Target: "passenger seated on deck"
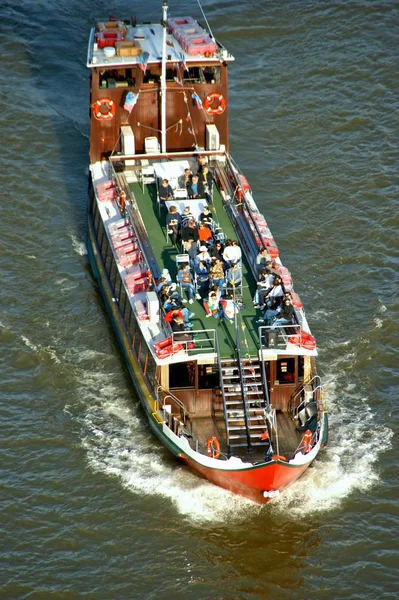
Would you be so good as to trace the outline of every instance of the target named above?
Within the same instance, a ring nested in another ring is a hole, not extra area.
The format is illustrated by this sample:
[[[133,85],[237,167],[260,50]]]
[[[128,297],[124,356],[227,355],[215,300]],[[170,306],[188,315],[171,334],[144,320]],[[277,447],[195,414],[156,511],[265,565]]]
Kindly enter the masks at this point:
[[[174,333],[174,341],[192,341],[192,334],[187,332],[183,317],[181,316],[177,316],[171,320],[171,326],[172,330]]]
[[[198,233],[199,241],[202,242],[206,243],[211,244],[213,238],[211,229],[204,223],[206,222],[201,222],[199,225]]]
[[[199,222],[202,223],[206,224],[211,230],[213,225],[213,220],[212,215],[208,207],[206,206],[205,205],[202,212],[199,216]]]
[[[289,325],[293,325],[294,312],[294,308],[291,301],[290,297],[285,297],[283,303],[276,309],[268,309],[265,314],[266,322],[270,323],[275,317],[277,317],[272,323],[272,329],[282,326]]]
[[[216,241],[214,245],[210,250],[210,253],[212,258],[222,260],[222,262],[224,262],[223,255],[224,250],[224,246],[220,241]]]
[[[274,275],[273,283],[271,289],[266,291],[267,292],[264,298],[264,303],[268,309],[276,308],[280,303],[284,293],[284,292],[280,275]]]
[[[180,232],[182,219],[180,214],[177,210],[176,206],[171,206],[169,210],[168,214],[166,218],[166,222],[167,232],[174,247],[176,245]]]
[[[216,259],[216,261],[211,265],[210,270],[210,284],[217,287],[222,294],[223,290],[225,281],[224,265],[222,259]]]
[[[199,261],[195,269],[197,290],[202,299],[208,295],[209,291],[209,272],[207,264],[205,262]]]
[[[207,265],[210,265],[212,262],[211,257],[206,246],[202,244],[199,248],[199,252],[195,258],[195,264],[198,266],[199,262],[203,262]]]
[[[174,196],[172,187],[169,185],[169,181],[167,179],[163,179],[158,191],[159,200],[162,204],[163,203],[167,201],[173,200]]]
[[[257,273],[259,274],[265,271],[265,270],[268,266],[268,265],[272,263],[272,260],[267,248],[262,248],[256,258],[256,265]]]
[[[201,299],[200,295],[196,291],[193,282],[191,274],[189,265],[187,264],[185,265],[180,265],[177,275],[177,279],[181,286],[182,291],[186,292],[189,299],[189,303],[192,304],[194,301],[194,295],[197,299]],[[185,300],[182,301],[185,302]]]
[[[197,175],[193,175],[190,183],[187,187],[188,198],[195,199],[200,197],[199,193],[198,184],[198,177]]]
[[[192,173],[189,167],[184,170],[184,174],[181,175],[178,179],[178,184],[180,189],[184,189],[188,190],[188,188],[191,184]]]
[[[242,268],[237,264],[235,264],[227,270],[225,275],[225,279],[228,289],[232,288],[233,290],[237,287],[241,285],[242,281]]]
[[[254,296],[253,301],[255,308],[258,308],[264,305],[265,297],[272,288],[275,275],[271,271],[271,261],[270,261],[264,272],[260,273],[258,279],[257,285],[257,289]]]
[[[183,211],[182,216],[181,214],[182,227],[185,227],[191,219],[195,221],[195,219],[193,215],[189,206],[186,206]]]
[[[181,231],[181,237],[183,242],[190,242],[190,246],[191,246],[191,242],[195,242],[195,244],[198,240],[198,232],[196,227],[195,222],[192,218],[185,227],[184,225]]]
[[[193,318],[195,315],[195,313],[189,311],[189,309],[185,307],[180,308],[172,309],[165,314],[164,321],[168,323],[172,323],[172,321],[178,317],[183,318],[185,328],[192,328],[193,324],[190,322],[190,318]]]
[[[203,305],[206,313],[206,317],[212,317],[219,319],[221,315],[220,312],[220,308],[219,304],[221,297],[221,292],[217,287],[213,286],[210,290],[209,294],[207,299],[203,301]]]
[[[240,263],[242,258],[242,252],[239,246],[237,241],[233,240],[227,240],[223,254],[223,257],[228,266],[232,266],[233,264]]]

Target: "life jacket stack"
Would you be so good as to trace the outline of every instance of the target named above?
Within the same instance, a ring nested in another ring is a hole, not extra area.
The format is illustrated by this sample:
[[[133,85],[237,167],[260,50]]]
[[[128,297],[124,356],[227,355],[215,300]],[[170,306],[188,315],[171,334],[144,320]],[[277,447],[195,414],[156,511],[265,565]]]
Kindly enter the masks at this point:
[[[112,180],[107,180],[107,181],[97,185],[96,187],[98,199],[102,202],[109,201],[113,201],[117,199],[117,189],[115,184]]]
[[[165,359],[170,357],[171,355],[184,350],[183,344],[178,343],[172,343],[172,337],[169,337],[153,345],[153,347],[156,354],[159,359]]]
[[[273,260],[279,257],[279,250],[265,219],[264,216],[259,213],[252,212],[250,213],[245,209],[244,213],[247,219],[258,247],[265,246]]]
[[[124,219],[121,219],[109,225],[109,231],[119,265],[123,267],[128,267],[132,265],[135,265],[141,261],[142,257],[135,234],[128,221]]]
[[[212,40],[208,33],[191,17],[181,17],[177,18],[171,18],[167,20],[167,24],[170,31],[173,36],[180,44],[185,52],[189,55],[213,55],[217,50],[217,45],[214,40]]]
[[[139,265],[133,265],[137,268],[128,273],[125,277],[125,284],[130,294],[133,295],[139,292],[145,291],[147,289],[148,285],[147,271],[142,269]]]
[[[147,312],[146,305],[147,304],[143,302],[140,300],[136,300],[134,304],[135,311],[139,320],[149,320],[149,316]]]
[[[127,29],[122,21],[112,21],[103,23],[104,22],[97,23],[97,28],[96,41],[98,45],[98,48],[102,49],[106,47],[115,47],[115,42],[122,42],[125,38],[127,34]]]

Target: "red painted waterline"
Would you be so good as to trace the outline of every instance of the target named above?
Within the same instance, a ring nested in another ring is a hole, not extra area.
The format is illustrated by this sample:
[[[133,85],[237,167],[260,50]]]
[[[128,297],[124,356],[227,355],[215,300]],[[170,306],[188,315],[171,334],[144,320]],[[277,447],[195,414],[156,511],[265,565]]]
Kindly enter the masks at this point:
[[[277,490],[281,491],[290,485],[300,477],[308,467],[310,463],[298,466],[285,464],[272,461],[264,465],[257,467],[235,471],[214,469],[207,467],[196,462],[184,455],[180,455],[180,458],[193,470],[199,475],[213,483],[234,493],[245,497],[257,503],[263,504],[269,501],[269,498],[264,498],[263,491],[273,491]]]

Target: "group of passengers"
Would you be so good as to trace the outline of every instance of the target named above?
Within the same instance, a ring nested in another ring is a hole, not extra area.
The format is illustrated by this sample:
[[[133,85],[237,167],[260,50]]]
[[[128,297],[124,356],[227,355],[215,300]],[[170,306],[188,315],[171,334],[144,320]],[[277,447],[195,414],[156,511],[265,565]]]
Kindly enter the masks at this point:
[[[208,166],[206,157],[200,157],[198,160],[198,166],[196,175],[193,173],[190,168],[186,168],[183,175],[180,176],[178,180],[179,189],[185,189],[186,191],[187,198],[192,199],[205,198],[209,204],[212,200],[213,176]],[[158,194],[159,200],[161,204],[170,201],[174,199],[174,193],[168,179],[164,178],[159,187]]]
[[[188,329],[192,327],[191,319],[196,315],[183,306],[187,303],[193,304],[195,299],[202,301],[207,316],[222,317],[231,322],[234,315],[233,304],[237,289],[242,283],[242,254],[241,249],[235,240],[227,240],[225,244],[218,241],[209,248],[204,245],[198,247],[193,261],[181,264],[178,269],[176,283],[172,282],[168,269],[164,269],[155,289],[159,295],[162,307],[166,315],[165,320],[173,325],[172,313],[180,310],[179,318],[183,319],[184,328]],[[214,306],[214,298],[217,298],[217,307]]]
[[[293,324],[294,316],[294,308],[292,304],[292,296],[291,292],[285,290],[281,277],[274,267],[273,262],[266,249],[262,249],[257,258],[256,263],[258,274],[257,288],[253,300],[254,308],[264,310],[263,318],[258,319],[257,323],[264,323],[267,325],[272,325],[272,329],[282,326]]]

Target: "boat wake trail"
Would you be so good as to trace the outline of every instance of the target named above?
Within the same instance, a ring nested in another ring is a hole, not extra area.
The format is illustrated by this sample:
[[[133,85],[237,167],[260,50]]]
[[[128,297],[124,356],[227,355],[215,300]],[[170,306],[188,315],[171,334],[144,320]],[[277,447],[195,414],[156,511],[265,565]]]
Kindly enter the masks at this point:
[[[184,466],[179,464],[157,441],[153,435],[148,435],[148,431],[142,419],[129,400],[116,396],[116,390],[109,386],[101,389],[102,400],[89,408],[83,417],[83,431],[82,444],[86,451],[89,465],[93,470],[117,477],[124,487],[139,495],[159,496],[169,500],[182,516],[186,516],[192,523],[221,522],[248,515],[248,509],[260,510],[244,498],[238,497],[199,478]],[[71,415],[71,410],[69,406],[66,411]]]
[[[356,383],[348,383],[337,392],[338,384],[336,376],[328,375],[324,378],[324,395],[329,411],[329,429],[331,434],[328,445],[311,468],[275,501],[269,505],[275,511],[283,511],[296,517],[310,513],[328,511],[336,508],[350,495],[357,492],[364,493],[379,482],[379,475],[376,463],[382,454],[390,448],[393,431],[383,425],[378,425],[377,418],[368,404],[368,398],[360,396]],[[334,373],[339,373],[341,366],[354,358],[352,352],[338,358],[339,366],[335,365]]]

